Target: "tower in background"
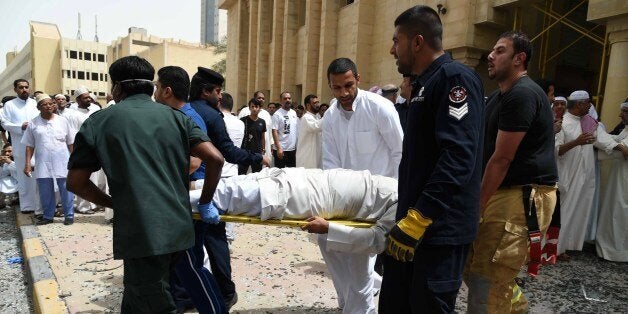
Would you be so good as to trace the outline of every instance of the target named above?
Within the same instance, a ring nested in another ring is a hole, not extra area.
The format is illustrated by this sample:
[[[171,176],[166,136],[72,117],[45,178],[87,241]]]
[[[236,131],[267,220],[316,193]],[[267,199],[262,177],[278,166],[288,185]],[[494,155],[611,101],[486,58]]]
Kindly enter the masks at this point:
[[[219,42],[226,36],[227,30],[227,25],[226,10],[219,10],[217,6],[218,2],[217,0],[201,0],[201,43],[206,44]]]

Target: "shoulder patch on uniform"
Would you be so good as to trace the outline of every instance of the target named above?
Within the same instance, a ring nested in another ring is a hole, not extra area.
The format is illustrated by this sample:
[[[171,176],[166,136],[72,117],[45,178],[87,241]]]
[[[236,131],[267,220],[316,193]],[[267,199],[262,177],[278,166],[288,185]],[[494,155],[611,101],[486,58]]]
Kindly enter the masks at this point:
[[[465,101],[467,97],[467,92],[465,88],[460,86],[454,86],[450,91],[449,96],[449,100],[454,103],[461,103]]]
[[[459,107],[457,108],[451,105],[449,105],[449,115],[454,118],[458,120],[460,120],[465,117],[468,112],[468,103],[466,103]]]

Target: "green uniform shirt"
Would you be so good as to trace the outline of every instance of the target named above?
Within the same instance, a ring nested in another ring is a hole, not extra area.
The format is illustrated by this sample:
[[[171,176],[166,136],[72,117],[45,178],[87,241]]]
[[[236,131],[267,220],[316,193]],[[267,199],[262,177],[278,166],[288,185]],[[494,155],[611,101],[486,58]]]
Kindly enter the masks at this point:
[[[74,150],[69,159],[68,169],[78,169],[85,168],[95,171],[102,167],[107,177],[114,210],[113,249],[115,259],[136,258],[170,253],[187,249],[194,245],[194,234],[189,201],[189,181],[188,168],[191,148],[200,143],[209,140],[206,134],[186,115],[165,105],[153,102],[147,94],[139,94],[128,97],[113,107],[93,113],[83,124],[75,139]]]

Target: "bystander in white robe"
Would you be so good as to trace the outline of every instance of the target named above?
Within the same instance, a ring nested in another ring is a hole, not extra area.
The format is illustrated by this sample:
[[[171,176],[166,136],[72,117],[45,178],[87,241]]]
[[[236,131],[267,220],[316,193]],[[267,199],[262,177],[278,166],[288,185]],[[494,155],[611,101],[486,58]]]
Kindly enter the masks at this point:
[[[13,154],[15,165],[18,184],[18,188],[21,211],[33,211],[37,214],[42,212],[36,186],[36,182],[34,178],[26,176],[23,171],[25,164],[25,147],[21,142],[24,131],[22,128],[23,123],[31,120],[39,115],[36,102],[30,98],[26,100],[16,98],[6,102],[0,113],[0,120],[4,129],[10,133],[13,147]]]
[[[558,243],[558,254],[562,254],[567,250],[582,250],[587,230],[587,225],[591,214],[596,182],[595,169],[596,160],[593,147],[595,146],[606,154],[611,154],[617,143],[606,133],[602,127],[598,126],[595,143],[591,144],[581,145],[574,147],[561,156],[557,156],[557,162],[559,177],[558,185],[561,195],[561,230]],[[580,118],[566,111],[563,117],[562,128],[556,135],[555,148],[558,153],[559,146],[577,139],[582,133]]]
[[[600,186],[601,197],[596,242],[596,248],[598,256],[610,261],[621,262],[628,262],[628,162],[620,151],[615,151],[610,156],[602,153],[598,155],[601,165],[602,172]],[[624,130],[618,135],[611,135],[616,142],[620,143],[624,146],[628,147],[628,126],[624,126]]]
[[[75,103],[64,110],[63,116],[69,121],[71,126],[76,134],[85,120],[92,114],[102,109],[96,105],[91,104],[86,109],[78,107],[79,106]],[[101,190],[107,194],[107,184],[106,177],[102,169],[90,174],[90,180]],[[90,210],[95,210],[104,209],[94,204],[77,196],[75,198],[75,203],[76,211],[80,213],[89,211]],[[113,210],[109,208],[104,208],[105,212],[105,219],[109,220],[113,218]],[[75,112],[70,112],[71,109]]]
[[[264,120],[267,128],[267,130],[264,135],[265,137],[265,155],[268,157],[272,164],[273,159],[271,147],[271,143],[273,142],[272,135],[272,118],[269,112],[265,109],[261,108],[258,114],[258,117]],[[240,118],[250,115],[250,110],[248,107],[244,107],[237,116]]]
[[[12,163],[7,163],[3,164],[0,168],[0,193],[7,194],[18,192],[18,182],[16,178],[17,174],[15,166],[15,162],[10,162]]]
[[[296,168],[267,168],[258,173],[222,179],[219,183],[213,198],[214,203],[228,214],[235,215],[258,216],[263,220],[272,219],[305,219],[314,215],[327,219],[338,219],[374,222],[371,228],[354,228],[331,222],[328,233],[323,237],[324,241],[320,242],[323,254],[330,252],[345,253],[344,259],[337,259],[343,255],[330,255],[325,260],[338,294],[339,305],[343,308],[343,313],[375,313],[373,290],[374,281],[372,259],[368,258],[385,250],[386,235],[394,225],[397,202],[397,180],[382,176],[373,175],[368,171],[356,171],[340,169],[327,170]],[[189,193],[193,209],[197,206],[201,190],[194,190]]]
[[[299,121],[299,127],[296,156],[296,167],[313,168],[322,168],[322,128],[320,116],[315,115],[308,111],[306,111]]]

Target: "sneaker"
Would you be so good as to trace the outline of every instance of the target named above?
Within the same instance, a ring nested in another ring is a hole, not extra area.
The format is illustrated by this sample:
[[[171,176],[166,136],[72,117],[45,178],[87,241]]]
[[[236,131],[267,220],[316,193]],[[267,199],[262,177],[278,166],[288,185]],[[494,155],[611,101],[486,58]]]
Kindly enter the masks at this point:
[[[38,225],[44,225],[53,223],[53,220],[47,219],[46,219],[42,217],[43,218],[38,219],[35,224]]]
[[[74,223],[74,219],[72,218],[65,218],[64,221],[64,225],[72,225]]]

